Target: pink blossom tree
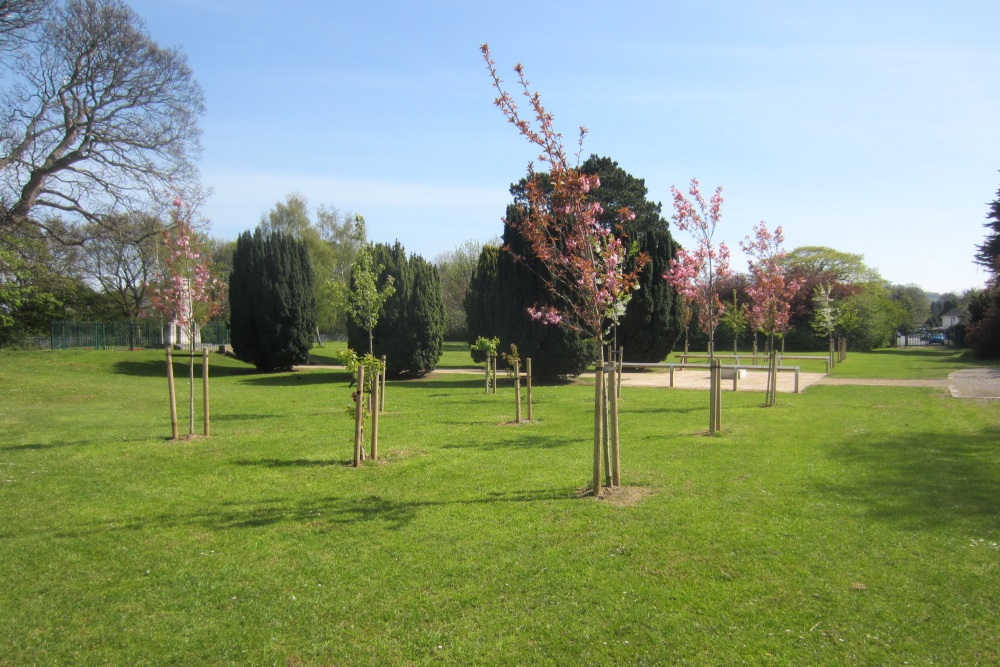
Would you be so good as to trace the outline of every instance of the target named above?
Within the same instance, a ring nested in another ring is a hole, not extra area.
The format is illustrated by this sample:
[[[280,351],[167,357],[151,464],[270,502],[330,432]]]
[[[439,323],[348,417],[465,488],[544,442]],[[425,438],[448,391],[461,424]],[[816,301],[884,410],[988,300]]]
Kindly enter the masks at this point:
[[[674,221],[678,228],[691,234],[695,241],[695,247],[691,250],[681,249],[671,262],[669,271],[663,276],[680,295],[697,306],[699,327],[709,338],[708,349],[710,360],[714,357],[714,334],[725,306],[718,296],[718,285],[732,274],[729,267],[730,252],[725,243],[714,244],[714,235],[721,216],[721,209],[723,201],[722,188],[718,187],[707,204],[700,191],[700,185],[697,179],[691,179],[687,197],[675,187],[671,188],[674,200]]]
[[[748,256],[748,264],[751,280],[747,292],[751,299],[750,321],[752,326],[768,335],[768,348],[773,354],[775,336],[788,331],[792,300],[802,285],[802,281],[789,276],[784,264],[785,252],[782,246],[784,241],[782,226],[778,226],[773,233],[768,230],[766,223],[762,220],[754,228],[753,236],[747,236],[740,244],[742,249]],[[776,397],[776,369],[773,364],[768,382],[768,405],[774,405]]]
[[[562,135],[554,129],[553,116],[546,111],[537,92],[532,91],[520,63],[514,67],[522,94],[528,99],[534,116],[534,123],[522,117],[513,96],[504,89],[487,44],[481,50],[498,96],[494,103],[520,134],[539,149],[538,161],[547,167],[543,172],[535,172],[534,163],[529,163],[525,191],[527,203],[523,215],[505,220],[524,238],[531,254],[544,268],[543,282],[555,305],[535,306],[527,309],[530,317],[548,324],[566,327],[602,342],[605,324],[620,317],[648,257],[638,256],[629,263],[630,249],[613,230],[601,224],[597,218],[604,210],[587,195],[600,186],[599,177],[582,173],[578,170],[586,128],[580,127],[579,149],[572,164],[562,142]],[[617,212],[621,224],[635,218],[632,212],[625,207]]]
[[[488,45],[484,44],[481,51],[494,87],[499,94],[494,103],[519,133],[539,150],[538,161],[546,167],[544,171],[536,172],[533,163],[529,163],[525,189],[526,204],[517,216],[510,216],[506,221],[524,240],[529,253],[542,268],[538,273],[553,305],[531,306],[527,311],[530,317],[550,325],[566,327],[603,344],[606,334],[622,315],[648,257],[633,253],[615,232],[598,220],[603,207],[587,195],[600,186],[599,176],[582,173],[579,168],[586,128],[580,127],[578,151],[572,164],[562,142],[562,135],[554,129],[553,116],[545,109],[537,92],[532,91],[521,64],[515,65],[520,90],[529,103],[535,122],[522,117],[513,97],[504,87],[490,54]],[[616,396],[604,393],[604,370],[599,370],[599,380],[595,385],[595,438],[593,492],[597,495],[601,493],[600,458],[603,437],[604,459],[608,486],[620,485],[620,469],[618,457]],[[625,207],[616,212],[619,225],[635,218],[634,214]],[[604,417],[610,410],[610,423],[606,429]],[[507,251],[517,259],[526,259],[517,256],[508,246]]]
[[[149,286],[150,298],[155,309],[182,332],[182,338],[189,342],[191,354],[189,360],[189,435],[194,435],[194,349],[199,327],[220,311],[223,288],[222,283],[211,273],[208,255],[202,252],[200,239],[194,231],[190,222],[191,210],[179,196],[174,199],[171,224],[163,233],[163,243],[167,252],[158,281]],[[178,437],[175,423],[173,437]],[[172,405],[172,414],[176,414],[176,408]]]
[[[792,301],[802,284],[802,280],[792,278],[786,269],[783,261],[785,257],[783,230],[780,225],[771,233],[764,220],[754,226],[753,236],[747,236],[740,244],[742,249],[748,256],[748,267],[752,281],[747,290],[752,302],[750,314],[751,325],[769,337],[769,349],[773,349],[774,337],[788,330]]]

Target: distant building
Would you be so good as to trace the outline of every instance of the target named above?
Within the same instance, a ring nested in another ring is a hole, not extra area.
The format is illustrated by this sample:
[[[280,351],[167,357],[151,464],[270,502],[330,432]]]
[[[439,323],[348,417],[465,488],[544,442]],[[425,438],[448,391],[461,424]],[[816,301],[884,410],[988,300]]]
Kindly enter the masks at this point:
[[[967,314],[965,310],[956,307],[941,315],[943,329],[948,329],[959,324],[963,324],[966,322]]]

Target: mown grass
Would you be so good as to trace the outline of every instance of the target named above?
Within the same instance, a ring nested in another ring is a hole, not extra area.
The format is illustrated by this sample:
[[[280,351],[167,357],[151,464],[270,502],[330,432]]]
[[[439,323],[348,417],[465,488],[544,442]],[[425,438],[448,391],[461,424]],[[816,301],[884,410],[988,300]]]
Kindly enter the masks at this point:
[[[623,473],[632,503],[579,497],[590,471],[592,389],[580,384],[535,388],[537,423],[514,426],[511,389],[484,396],[478,376],[442,375],[417,382],[389,383],[388,412],[380,422],[382,462],[351,469],[353,423],[342,414],[351,400],[345,372],[325,370],[266,375],[213,355],[213,437],[171,443],[161,353],[48,352],[0,354],[0,664],[560,665],[571,664],[955,664],[1000,664],[1000,403],[957,400],[933,389],[825,386],[782,397],[777,408],[763,410],[758,394],[724,394],[723,436],[704,436],[707,392],[624,388],[622,408]],[[872,359],[852,354],[846,367]]]

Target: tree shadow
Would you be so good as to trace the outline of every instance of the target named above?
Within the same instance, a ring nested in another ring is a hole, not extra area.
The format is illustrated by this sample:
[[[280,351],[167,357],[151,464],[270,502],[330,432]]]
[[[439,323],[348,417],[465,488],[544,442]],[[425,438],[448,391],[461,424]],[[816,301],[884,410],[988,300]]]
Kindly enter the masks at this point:
[[[247,378],[241,381],[244,384],[266,387],[288,387],[307,386],[321,384],[327,385],[332,384],[347,384],[351,379],[350,374],[345,371],[329,370],[325,371],[311,371],[305,372],[299,371],[281,372]]]
[[[536,449],[541,450],[562,448],[579,444],[580,439],[561,438],[526,432],[518,435],[518,437],[502,440],[493,439],[488,441],[446,444],[440,445],[441,449],[463,449],[487,451]],[[509,426],[516,427],[520,425],[510,422]],[[526,421],[523,425],[528,425]]]
[[[153,514],[133,518],[113,527],[104,522],[92,524],[77,531],[58,531],[60,537],[72,537],[123,530],[132,531],[184,527],[218,531],[265,528],[290,524],[305,524],[317,532],[327,532],[362,523],[379,522],[394,530],[402,529],[414,521],[422,510],[449,506],[578,500],[575,489],[542,489],[531,491],[491,492],[477,498],[448,500],[396,500],[376,495],[361,497],[330,496],[300,500],[281,498],[226,502],[200,511]],[[316,462],[292,460],[288,465],[338,465],[338,462],[320,461]],[[277,460],[265,459],[258,464],[270,467],[285,465]],[[239,465],[256,465],[253,461],[240,461]],[[12,537],[6,533],[0,537]]]
[[[166,378],[165,360],[133,361],[118,361],[114,363],[113,370],[115,374],[149,378]],[[259,374],[260,372],[251,367],[239,367],[227,365],[213,365],[210,361],[209,371],[210,377],[221,377],[244,376]],[[175,378],[188,377],[188,360],[175,357],[173,361],[173,366]],[[195,363],[195,374],[197,379],[201,379],[201,361],[196,356]]]
[[[993,428],[978,434],[917,433],[894,437],[859,437],[841,442],[827,455],[844,463],[853,474],[847,474],[842,482],[816,485],[816,490],[823,495],[835,497],[838,502],[862,506],[869,518],[900,524],[907,529],[918,530],[959,523],[973,524],[977,533],[993,533],[1000,529],[1000,474],[992,463],[997,455],[1000,429]]]

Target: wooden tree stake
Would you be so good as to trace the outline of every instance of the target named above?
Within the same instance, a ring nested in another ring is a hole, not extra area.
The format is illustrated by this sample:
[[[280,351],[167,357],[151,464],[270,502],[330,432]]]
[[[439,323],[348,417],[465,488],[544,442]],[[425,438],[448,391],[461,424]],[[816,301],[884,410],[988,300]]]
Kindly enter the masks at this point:
[[[514,367],[515,389],[515,423],[520,424],[521,422],[521,389],[520,366],[519,360],[514,360]]]
[[[609,425],[611,453],[612,478],[611,483],[613,487],[621,487],[619,428],[618,413],[618,393],[620,389],[619,378],[619,368],[618,364],[612,364],[609,377]]]
[[[210,403],[209,380],[209,352],[207,348],[203,348],[203,357],[202,361],[203,375],[203,393],[204,415],[204,434],[206,437],[210,436]]]
[[[172,439],[177,440],[179,437],[179,429],[177,411],[175,385],[174,378],[172,352],[172,345],[166,344],[166,357],[169,392],[170,411],[172,432]]]
[[[357,387],[355,395],[356,399],[356,422],[354,448],[354,467],[359,467],[361,463],[363,449],[362,445],[363,435],[364,409],[364,366],[359,363],[357,374]]]
[[[603,398],[604,378],[603,359],[598,359],[595,374],[595,401],[594,424],[594,447],[592,488],[595,496],[599,496],[601,491],[601,455],[604,427],[603,429],[604,402]]]
[[[373,385],[373,398],[372,403],[374,407],[372,411],[371,442],[371,460],[376,462],[378,453],[379,408],[381,392],[380,389],[380,383],[384,370],[375,377]]]
[[[526,376],[527,398],[527,419],[529,422],[533,421],[532,392],[532,361],[530,357],[526,359]]]

